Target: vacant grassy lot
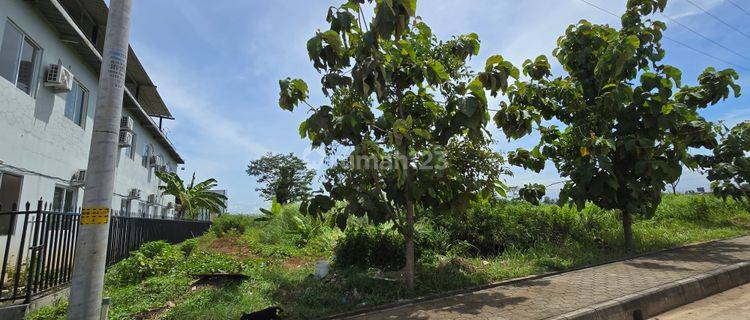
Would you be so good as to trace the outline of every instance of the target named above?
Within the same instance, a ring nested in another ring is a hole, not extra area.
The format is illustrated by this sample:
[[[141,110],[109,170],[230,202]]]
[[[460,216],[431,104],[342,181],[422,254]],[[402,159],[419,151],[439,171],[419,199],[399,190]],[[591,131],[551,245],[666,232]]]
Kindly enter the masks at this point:
[[[495,205],[475,205],[462,217],[424,213],[418,225],[418,273],[416,290],[409,292],[399,280],[398,268],[403,262],[401,240],[388,226],[373,226],[362,220],[349,219],[345,232],[331,226],[332,222],[317,222],[300,215],[296,206],[279,208],[259,222],[247,216],[226,216],[217,221],[207,235],[173,246],[161,243],[149,244],[124,261],[109,270],[106,282],[107,295],[112,298],[110,317],[116,319],[238,319],[240,314],[273,306],[281,306],[291,318],[311,318],[421,295],[601,262],[632,254],[623,249],[620,223],[615,213],[590,206],[579,212],[574,209],[549,205],[538,207],[519,202],[508,202]],[[668,195],[653,218],[638,220],[634,226],[638,252],[651,251],[690,243],[750,234],[750,215],[747,204],[730,201],[725,202],[711,196],[678,196]],[[196,283],[193,275],[212,272],[240,273],[248,277],[239,281]],[[30,319],[63,319],[65,301],[32,315]],[[311,276],[317,260],[334,260],[333,273],[321,281]]]

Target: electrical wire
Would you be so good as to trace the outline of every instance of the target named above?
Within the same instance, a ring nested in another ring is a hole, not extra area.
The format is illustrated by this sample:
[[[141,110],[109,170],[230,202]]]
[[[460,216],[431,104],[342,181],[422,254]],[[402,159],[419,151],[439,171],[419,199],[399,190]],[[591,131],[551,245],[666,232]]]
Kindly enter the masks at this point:
[[[735,27],[724,20],[705,9],[694,2],[695,1],[689,0],[685,0],[708,15],[726,26],[731,29],[737,32],[750,39],[750,35]]]
[[[747,10],[742,7],[733,0],[725,0],[729,3],[747,15],[749,15],[750,17],[750,11]]]
[[[745,70],[750,72],[750,68],[739,65],[726,60],[711,54],[698,49],[685,43],[670,37],[663,35],[663,39],[664,38],[684,47],[698,53],[736,68]],[[593,7],[599,10],[615,17],[619,18],[619,16],[613,12],[597,5],[589,1],[585,0],[578,0]]]
[[[679,25],[693,33],[710,42],[734,54],[735,55],[747,60],[750,61],[750,57],[746,56],[720,43],[705,35],[682,23],[677,20],[670,17],[662,13],[661,15],[677,25]]]

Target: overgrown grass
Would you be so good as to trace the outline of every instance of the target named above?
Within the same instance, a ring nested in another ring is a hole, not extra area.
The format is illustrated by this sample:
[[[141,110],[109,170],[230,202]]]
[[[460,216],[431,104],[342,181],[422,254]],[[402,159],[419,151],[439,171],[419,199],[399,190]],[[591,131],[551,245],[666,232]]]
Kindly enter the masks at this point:
[[[288,206],[265,222],[256,222],[248,217],[227,217],[215,224],[211,232],[197,239],[186,242],[156,255],[155,275],[132,271],[127,265],[133,261],[124,261],[108,271],[106,291],[111,298],[111,319],[131,319],[148,314],[151,319],[238,319],[240,314],[273,306],[281,306],[293,319],[306,319],[417,296],[524,276],[603,262],[633,254],[623,248],[622,228],[617,215],[591,206],[580,212],[571,208],[552,206],[534,207],[525,203],[510,202],[490,207],[477,207],[467,216],[452,220],[447,217],[422,220],[418,229],[421,248],[416,289],[409,292],[398,279],[398,272],[338,265],[323,282],[312,277],[315,260],[333,260],[334,246],[344,238],[343,232],[307,219],[297,222],[297,206]],[[654,218],[637,220],[634,225],[637,252],[647,252],[697,242],[750,234],[750,215],[747,204],[731,201],[724,202],[711,196],[680,196],[666,195]],[[245,281],[193,287],[193,275],[207,272],[236,272],[249,276]],[[65,301],[36,313],[28,319],[63,319]],[[145,279],[131,282],[116,279],[135,279],[145,275]],[[122,272],[135,273],[136,277],[130,277]]]

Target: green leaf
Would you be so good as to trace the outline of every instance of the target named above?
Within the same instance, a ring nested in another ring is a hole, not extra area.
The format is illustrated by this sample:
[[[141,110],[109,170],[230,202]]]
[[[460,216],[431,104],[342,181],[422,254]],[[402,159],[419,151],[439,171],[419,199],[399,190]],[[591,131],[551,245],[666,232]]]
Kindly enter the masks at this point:
[[[501,64],[504,60],[504,58],[500,55],[493,55],[486,60],[485,69],[487,72],[491,71],[494,66],[497,65]]]
[[[464,98],[464,103],[462,104],[460,109],[463,114],[470,118],[476,113],[479,108],[480,110],[480,104],[478,99],[476,98],[470,97],[465,99]]]
[[[424,129],[420,128],[416,128],[414,129],[413,130],[414,134],[424,139],[428,139],[427,140],[431,139],[431,135],[430,132]]]
[[[307,134],[308,124],[307,126],[307,121],[303,121],[300,125],[298,130],[299,134],[302,139],[306,138]]]
[[[428,61],[430,79],[428,79],[433,85],[437,84],[441,84],[449,79],[449,75],[446,71],[443,65],[439,61],[433,60]]]
[[[669,115],[674,109],[674,105],[672,104],[667,104],[662,106],[662,111],[661,109],[662,114],[667,115]]]
[[[636,48],[640,47],[640,41],[638,37],[634,35],[631,35],[626,38],[627,45],[628,43],[632,48]]]
[[[682,72],[678,69],[674,67],[666,65],[665,67],[664,65],[664,73],[668,76],[673,79],[677,87],[681,87],[681,80]]]
[[[480,79],[476,78],[470,82],[467,87],[472,94],[479,99],[483,104],[487,104],[487,100],[486,95],[484,89],[484,85]]]
[[[308,86],[302,79],[292,79],[288,78],[280,81],[279,80],[280,90],[279,106],[285,110],[292,111],[298,105],[300,101],[305,101],[308,97]]]

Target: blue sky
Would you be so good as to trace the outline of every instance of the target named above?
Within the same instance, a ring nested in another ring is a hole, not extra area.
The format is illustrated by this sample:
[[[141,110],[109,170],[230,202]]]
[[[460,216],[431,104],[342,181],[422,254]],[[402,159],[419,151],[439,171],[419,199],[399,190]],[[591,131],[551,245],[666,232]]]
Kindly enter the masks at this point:
[[[245,174],[247,163],[267,152],[294,153],[308,161],[312,168],[323,169],[320,153],[309,149],[309,142],[298,138],[297,125],[307,117],[303,110],[291,113],[278,109],[278,80],[289,76],[304,78],[311,86],[311,101],[323,102],[319,87],[319,78],[308,60],[305,45],[316,29],[325,29],[325,12],[330,5],[340,5],[344,0],[329,1],[305,0],[261,1],[214,0],[210,1],[150,0],[135,1],[131,40],[135,49],[177,120],[167,122],[168,135],[187,162],[182,173],[186,177],[194,171],[199,178],[215,177],[230,194],[230,211],[251,213],[266,204],[254,190],[257,186],[254,179]],[[619,26],[619,20],[579,0],[536,0],[514,1],[480,0],[419,0],[418,12],[441,40],[454,35],[476,32],[482,40],[481,54],[472,60],[472,65],[481,66],[489,55],[501,54],[518,66],[526,59],[542,54],[550,55],[556,40],[568,26],[582,19]],[[735,54],[663,17],[656,16],[668,24],[667,36],[736,66],[706,56],[668,40],[664,41],[667,51],[667,62],[683,69],[683,82],[694,83],[697,76],[707,65],[722,68],[734,67],[742,76],[740,84],[750,92],[750,47],[750,38],[718,21],[685,0],[670,0],[666,15],[740,54]],[[725,0],[692,0],[718,18],[741,31],[750,29],[750,16]],[[723,120],[734,123],[750,118],[750,99],[746,95],[706,110],[703,115],[711,120]],[[560,180],[553,168],[538,174],[515,169],[515,176],[506,178],[511,186],[533,181],[548,184]],[[502,151],[534,145],[534,137],[508,142],[493,126],[492,131],[498,142],[496,149]],[[708,185],[699,174],[686,172],[679,188],[683,190]],[[619,15],[624,10],[625,0],[586,0]],[[732,1],[750,12],[750,1]]]

